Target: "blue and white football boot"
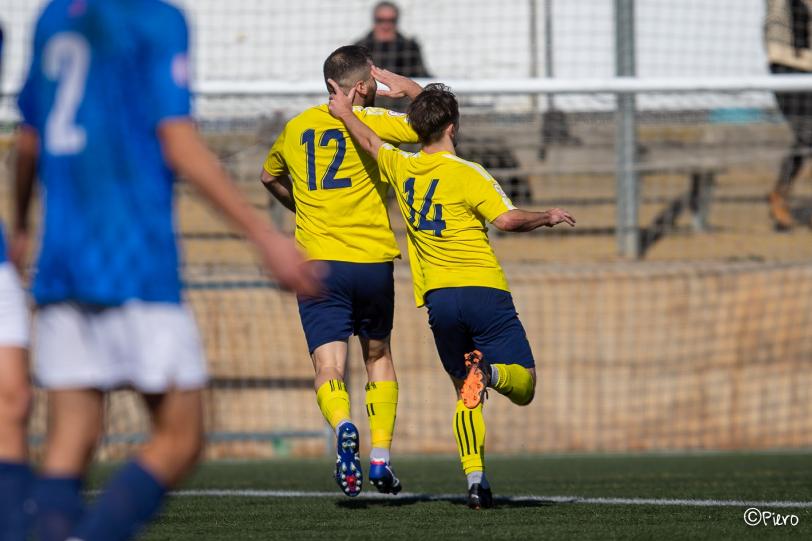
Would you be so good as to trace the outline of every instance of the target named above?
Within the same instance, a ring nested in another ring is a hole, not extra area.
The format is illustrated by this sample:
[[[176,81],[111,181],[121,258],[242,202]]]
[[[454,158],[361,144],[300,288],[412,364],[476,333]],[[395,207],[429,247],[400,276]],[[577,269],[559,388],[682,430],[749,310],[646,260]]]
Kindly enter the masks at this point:
[[[358,452],[359,448],[359,431],[352,422],[345,422],[339,428],[337,436],[337,457],[335,477],[337,483],[345,495],[352,497],[358,496],[362,491],[363,473]]]
[[[402,489],[401,481],[395,475],[390,465],[385,460],[372,460],[370,464],[369,475],[370,483],[375,486],[380,493],[397,495]]]

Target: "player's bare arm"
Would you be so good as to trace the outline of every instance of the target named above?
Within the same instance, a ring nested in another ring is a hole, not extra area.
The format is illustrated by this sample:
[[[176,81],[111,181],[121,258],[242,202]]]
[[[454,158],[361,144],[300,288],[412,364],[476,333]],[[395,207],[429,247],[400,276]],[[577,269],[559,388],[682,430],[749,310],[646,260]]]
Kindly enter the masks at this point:
[[[278,176],[271,175],[263,168],[260,179],[263,185],[272,196],[284,206],[292,212],[296,212],[295,200],[293,196],[293,191],[292,182],[290,176],[286,174]]]
[[[500,230],[510,232],[528,232],[544,226],[548,227],[552,227],[561,223],[565,223],[575,227],[576,222],[575,218],[568,212],[559,208],[553,208],[546,211],[540,212],[528,211],[520,209],[512,209],[498,216],[492,223]]]
[[[15,212],[14,225],[9,247],[9,258],[22,276],[29,245],[29,213],[35,184],[36,166],[38,155],[38,136],[36,130],[26,125],[21,125],[16,142],[16,155],[14,197]]]
[[[390,90],[386,90],[379,88],[376,95],[393,98],[401,98],[406,97],[413,99],[422,92],[422,87],[416,82],[409,78],[395,73],[388,70],[372,66],[371,71],[372,76],[379,82],[387,86]]]
[[[360,145],[362,149],[373,157],[377,158],[379,150],[383,143],[374,131],[364,124],[353,112],[353,100],[355,96],[356,88],[351,89],[348,95],[345,95],[338,84],[333,80],[329,78],[328,83],[331,87],[333,91],[330,95],[329,102],[329,110],[332,115],[343,122],[353,139]]]
[[[265,267],[276,277],[282,286],[304,295],[316,295],[319,291],[319,269],[307,264],[292,240],[279,233],[272,225],[262,219],[240,193],[213,155],[199,138],[193,122],[186,120],[171,120],[160,124],[159,133],[165,157],[174,170],[199,189],[204,196],[238,226],[257,247]]]

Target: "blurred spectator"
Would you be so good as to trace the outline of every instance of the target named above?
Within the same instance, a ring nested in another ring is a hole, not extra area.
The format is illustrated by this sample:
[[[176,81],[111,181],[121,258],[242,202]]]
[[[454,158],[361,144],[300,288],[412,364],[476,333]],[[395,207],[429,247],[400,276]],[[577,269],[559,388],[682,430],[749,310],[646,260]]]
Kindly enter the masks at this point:
[[[770,71],[774,74],[802,74],[812,73],[812,20],[810,16],[812,10],[812,0],[767,0],[765,27],[765,39]],[[775,96],[778,105],[793,134],[793,145],[782,162],[776,184],[769,196],[770,214],[777,229],[787,229],[792,227],[794,221],[788,202],[793,185],[801,170],[802,166],[812,147],[812,92],[776,92]]]
[[[368,49],[376,65],[404,76],[411,78],[425,78],[430,76],[424,64],[420,47],[416,40],[405,36],[396,30],[400,12],[396,4],[386,1],[377,3],[373,10],[373,28],[367,35],[355,43]],[[378,105],[392,109],[403,111],[408,104],[408,98],[399,100],[383,99],[379,101]]]

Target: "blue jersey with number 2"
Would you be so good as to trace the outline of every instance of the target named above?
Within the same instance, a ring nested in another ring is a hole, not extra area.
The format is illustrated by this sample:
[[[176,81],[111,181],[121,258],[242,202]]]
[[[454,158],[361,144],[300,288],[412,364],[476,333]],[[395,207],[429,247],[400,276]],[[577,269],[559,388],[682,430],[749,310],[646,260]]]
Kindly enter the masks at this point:
[[[69,301],[113,307],[134,299],[155,302],[180,302],[178,258],[173,222],[172,193],[173,176],[162,156],[156,129],[164,120],[189,116],[190,101],[187,80],[187,28],[182,12],[159,0],[55,0],[48,5],[38,19],[29,74],[18,100],[24,123],[36,129],[40,140],[39,176],[44,188],[44,230],[33,291],[38,304]]]

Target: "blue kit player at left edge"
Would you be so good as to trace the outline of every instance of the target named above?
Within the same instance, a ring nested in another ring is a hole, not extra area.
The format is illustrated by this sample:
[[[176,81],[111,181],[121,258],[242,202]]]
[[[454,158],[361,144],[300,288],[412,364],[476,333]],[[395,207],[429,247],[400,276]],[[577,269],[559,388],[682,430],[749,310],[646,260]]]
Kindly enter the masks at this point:
[[[40,541],[131,539],[158,511],[166,493],[189,473],[200,456],[203,439],[202,391],[208,380],[201,342],[191,312],[183,302],[173,212],[174,174],[183,176],[252,241],[263,264],[283,287],[308,296],[319,293],[318,270],[308,263],[293,242],[252,209],[198,135],[191,117],[187,72],[188,42],[186,20],[180,10],[160,0],[54,0],[45,7],[36,24],[30,71],[18,100],[23,120],[17,141],[15,240],[26,239],[35,170],[43,189],[43,231],[32,291],[37,308],[33,371],[36,384],[47,390],[49,425],[41,471],[32,489],[36,512],[34,528]],[[153,427],[148,442],[112,478],[90,507],[85,509],[81,483],[102,431],[105,392],[130,387],[141,394]]]

